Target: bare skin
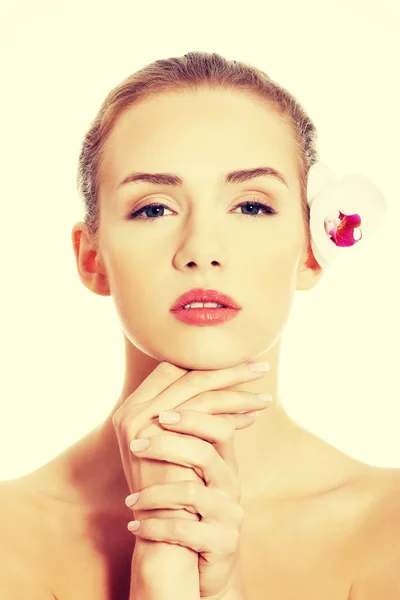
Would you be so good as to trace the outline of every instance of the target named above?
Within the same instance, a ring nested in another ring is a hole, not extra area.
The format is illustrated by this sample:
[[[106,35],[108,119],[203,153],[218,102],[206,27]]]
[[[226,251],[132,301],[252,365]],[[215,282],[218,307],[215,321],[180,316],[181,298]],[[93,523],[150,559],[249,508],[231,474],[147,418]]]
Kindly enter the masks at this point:
[[[15,555],[21,557],[25,538],[42,540],[41,552],[33,542],[24,555],[36,554],[32,574],[39,571],[41,586],[53,591],[58,600],[80,599],[115,600],[128,596],[130,564],[135,538],[125,527],[132,516],[124,501],[130,491],[123,472],[111,415],[163,359],[186,369],[210,370],[228,367],[250,360],[267,360],[272,368],[262,379],[233,389],[271,393],[274,400],[251,427],[236,432],[236,451],[246,515],[241,538],[241,572],[246,593],[251,600],[264,599],[266,588],[283,600],[305,597],[309,600],[347,600],[357,564],[362,562],[378,514],[392,515],[398,482],[398,470],[376,469],[352,459],[294,422],[285,411],[278,389],[280,338],[289,313],[295,290],[310,290],[320,279],[323,270],[307,268],[308,249],[301,214],[295,147],[292,138],[275,115],[257,101],[235,93],[203,91],[196,94],[174,95],[148,100],[125,114],[118,122],[107,143],[106,159],[102,167],[100,248],[94,249],[83,222],[76,223],[72,233],[78,271],[82,283],[97,295],[112,296],[124,330],[125,372],[121,393],[105,422],[40,469],[18,480],[2,483],[2,506],[7,508],[9,538],[22,520],[25,527],[15,543]],[[210,287],[230,294],[243,306],[236,319],[218,326],[196,327],[177,322],[168,310],[178,295],[193,287]],[[131,184],[117,190],[118,184],[131,170],[179,173],[188,183],[183,189]],[[270,165],[283,174],[289,187],[270,177],[228,187],[220,183],[221,174],[234,169],[262,166]],[[126,219],[128,213],[150,202],[164,204],[172,213],[153,224]],[[256,196],[279,211],[276,216],[248,217],[233,207]],[[96,399],[84,398],[86,406]]]
[[[246,512],[241,534],[240,577],[247,597],[256,600],[263,598],[266,588],[272,593],[280,593],[283,600],[294,600],[293,591],[302,589],[304,596],[312,600],[323,597],[329,600],[347,600],[355,569],[374,535],[378,514],[396,517],[400,479],[396,469],[377,469],[354,460],[294,423],[274,400],[272,406],[261,412],[258,421],[250,427],[236,432],[237,457],[240,469],[252,460],[250,436],[259,443],[258,432],[262,431],[269,441],[259,458],[242,489],[242,504]],[[104,423],[43,467],[19,480],[3,483],[2,501],[17,560],[25,559],[30,566],[25,576],[36,578],[38,587],[51,589],[58,600],[93,596],[100,600],[119,600],[128,596],[131,558],[136,538],[125,528],[132,515],[123,501],[129,492],[120,464],[111,418],[114,409]],[[276,390],[276,371],[270,355],[271,371],[256,383],[258,392]],[[262,477],[269,467],[276,477]],[[19,540],[14,535],[24,523]],[[291,578],[284,577],[285,569],[291,574]],[[41,540],[39,551],[34,540]],[[309,572],[319,575],[310,579]],[[307,539],[307,553],[303,550]]]

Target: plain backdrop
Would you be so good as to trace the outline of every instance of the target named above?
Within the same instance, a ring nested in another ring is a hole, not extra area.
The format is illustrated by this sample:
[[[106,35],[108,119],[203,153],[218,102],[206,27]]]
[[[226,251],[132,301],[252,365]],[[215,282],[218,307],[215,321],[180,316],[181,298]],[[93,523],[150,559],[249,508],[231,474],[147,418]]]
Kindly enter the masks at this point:
[[[399,306],[399,210],[400,3],[396,0],[382,0],[378,3],[352,0],[304,0],[300,2],[241,2],[204,0],[200,3],[175,1],[153,3],[38,0],[3,2],[0,10],[1,110],[1,227],[0,246],[1,276],[0,479],[16,478],[44,464],[101,422],[115,403],[121,390],[124,365],[122,334],[111,297],[98,297],[87,290],[79,280],[71,240],[72,225],[83,218],[83,207],[75,185],[77,161],[83,137],[107,93],[126,76],[155,60],[201,50],[254,64],[295,95],[317,125],[320,157],[340,175],[350,172],[365,174],[381,188],[390,206],[381,230],[339,258],[311,292],[297,291],[291,316],[284,332],[280,376],[280,393],[291,416],[308,429],[350,455],[373,465],[400,467]]]

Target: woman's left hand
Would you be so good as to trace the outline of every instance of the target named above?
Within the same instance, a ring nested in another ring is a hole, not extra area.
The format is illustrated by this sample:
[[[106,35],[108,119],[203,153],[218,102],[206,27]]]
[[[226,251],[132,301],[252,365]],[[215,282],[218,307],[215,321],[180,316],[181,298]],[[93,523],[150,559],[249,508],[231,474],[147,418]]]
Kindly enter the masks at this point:
[[[160,424],[170,431],[174,431],[177,435],[154,435],[149,438],[149,446],[140,452],[132,450],[136,457],[168,462],[192,468],[204,481],[206,485],[193,481],[183,481],[149,486],[141,490],[137,502],[131,506],[126,498],[126,504],[136,510],[169,509],[183,509],[201,516],[200,522],[178,518],[165,519],[159,518],[142,519],[138,531],[133,531],[134,535],[147,539],[181,545],[192,549],[199,554],[200,596],[215,600],[222,598],[233,586],[235,568],[238,555],[239,534],[245,511],[240,504],[241,488],[237,470],[226,463],[213,445],[232,446],[235,429],[229,421],[228,415],[221,416],[184,409],[175,409],[182,416],[177,424]],[[233,455],[233,447],[228,454]]]

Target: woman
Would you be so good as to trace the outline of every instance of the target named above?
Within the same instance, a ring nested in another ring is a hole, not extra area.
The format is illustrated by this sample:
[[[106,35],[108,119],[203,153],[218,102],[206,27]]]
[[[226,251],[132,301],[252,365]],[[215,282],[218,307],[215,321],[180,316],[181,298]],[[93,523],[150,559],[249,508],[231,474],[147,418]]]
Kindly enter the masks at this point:
[[[86,207],[85,221],[74,225],[72,235],[79,277],[92,293],[112,296],[124,331],[126,367],[121,395],[106,420],[76,444],[33,473],[2,485],[4,569],[2,597],[115,600],[184,598],[309,600],[398,599],[399,470],[372,467],[353,459],[299,426],[286,413],[277,391],[281,337],[296,290],[310,290],[324,273],[311,244],[307,181],[310,168],[317,162],[315,127],[301,106],[289,93],[252,66],[205,53],[191,53],[183,57],[157,61],[131,76],[110,92],[85,137],[79,161],[79,185]],[[181,421],[169,424],[159,422],[159,413],[177,409]],[[149,439],[148,449],[133,451],[130,441]],[[197,301],[221,304],[231,308],[187,307]],[[127,498],[139,491],[138,502],[128,509]],[[140,530],[130,531],[126,524],[138,519]],[[254,372],[247,366],[250,361],[264,370]],[[25,529],[16,536],[17,524],[23,522]],[[272,395],[269,404],[257,394]]]

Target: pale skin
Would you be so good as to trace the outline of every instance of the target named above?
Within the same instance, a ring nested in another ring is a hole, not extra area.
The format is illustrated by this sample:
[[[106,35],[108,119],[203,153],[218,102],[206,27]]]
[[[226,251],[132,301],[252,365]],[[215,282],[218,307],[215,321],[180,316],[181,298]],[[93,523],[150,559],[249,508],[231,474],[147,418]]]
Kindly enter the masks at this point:
[[[365,515],[365,523],[375,523],[371,506],[384,503],[386,513],[392,515],[394,481],[393,470],[378,470],[352,459],[295,423],[287,414],[279,396],[278,383],[281,337],[297,289],[307,291],[316,285],[324,272],[306,267],[308,247],[302,219],[295,147],[291,135],[276,115],[258,101],[233,92],[204,90],[180,95],[171,93],[146,101],[129,110],[118,121],[109,138],[101,174],[100,205],[100,246],[95,250],[83,222],[76,223],[71,234],[81,283],[97,295],[112,296],[123,328],[125,349],[125,374],[120,395],[104,423],[46,465],[21,480],[46,501],[46,510],[58,515],[78,515],[84,528],[93,515],[103,515],[97,530],[106,532],[111,546],[120,548],[120,563],[111,567],[116,571],[129,563],[134,535],[125,529],[131,517],[124,501],[131,491],[124,472],[113,420],[116,411],[163,360],[185,370],[220,370],[252,361],[268,361],[271,370],[255,380],[231,386],[232,390],[272,394],[272,402],[253,425],[235,432],[235,453],[240,477],[242,505],[247,519],[242,531],[241,543],[245,550],[241,562],[244,588],[249,599],[264,598],[265,585],[284,600],[292,599],[290,587],[286,591],[284,575],[274,581],[261,562],[246,558],[250,549],[257,556],[268,549],[272,531],[279,542],[271,550],[277,557],[283,529],[279,519],[293,528],[293,564],[288,552],[273,572],[289,560],[288,573],[305,560],[297,544],[295,525],[312,514],[308,531],[319,532],[310,544],[318,555],[324,532],[335,540],[343,528],[342,517],[350,529],[355,515]],[[174,319],[169,310],[178,295],[194,287],[208,287],[228,293],[243,307],[238,316],[224,325],[200,327],[186,325]],[[182,188],[130,183],[117,189],[119,183],[132,171],[175,173],[185,180]],[[321,598],[321,589],[328,600],[347,600],[354,574],[343,566],[334,574],[341,586],[336,595],[329,596],[313,581],[299,581],[308,599]],[[271,166],[285,176],[287,186],[270,176],[228,186],[221,181],[227,171],[260,167]],[[167,206],[158,222],[128,219],[129,214],[151,202]],[[255,199],[279,211],[277,215],[248,216],[237,205]],[[360,548],[353,539],[346,547],[350,553],[365,551],[369,524],[360,529]],[[75,548],[67,531],[63,531],[65,548]],[[332,498],[329,504],[330,523],[324,517],[326,497]],[[343,505],[350,507],[345,519],[341,513]],[[340,515],[337,528],[331,515]]]

